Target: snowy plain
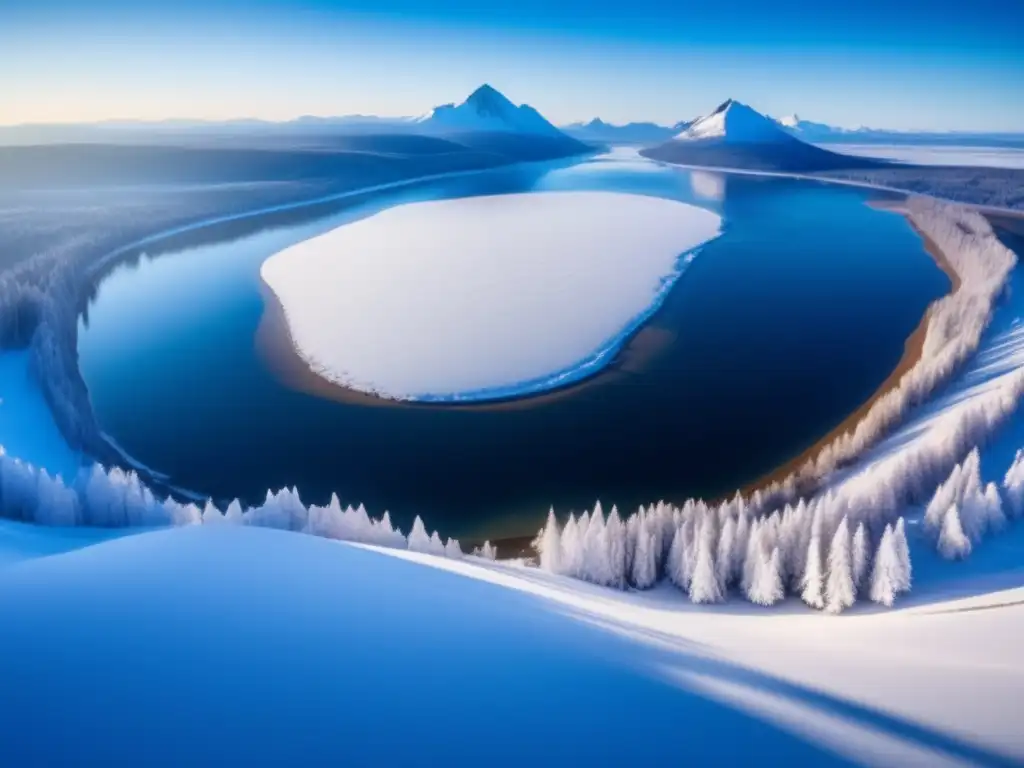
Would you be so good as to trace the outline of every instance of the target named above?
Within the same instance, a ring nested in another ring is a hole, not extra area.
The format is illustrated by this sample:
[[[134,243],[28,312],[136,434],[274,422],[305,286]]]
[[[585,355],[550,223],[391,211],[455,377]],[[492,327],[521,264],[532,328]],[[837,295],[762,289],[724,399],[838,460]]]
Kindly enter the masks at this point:
[[[269,258],[260,273],[282,304],[294,345],[313,370],[336,384],[393,399],[441,401],[493,399],[543,391],[583,378],[608,364],[633,331],[656,310],[699,247],[720,233],[721,218],[710,211],[670,200],[605,192],[552,192],[481,197],[400,205],[291,247]]]
[[[73,544],[60,529],[50,529],[56,545],[31,549],[30,526],[4,521],[0,537],[23,549],[20,560],[0,561],[0,678],[3,682],[0,754],[17,765],[225,764],[388,765],[663,765],[667,754],[698,765],[1016,765],[1024,756],[1014,703],[1024,681],[1018,642],[1024,610],[1017,591],[963,603],[888,612],[854,612],[839,620],[809,611],[798,603],[764,612],[747,606],[709,608],[690,605],[671,589],[621,593],[511,564],[446,559],[334,542],[310,536],[247,526],[194,526]]]

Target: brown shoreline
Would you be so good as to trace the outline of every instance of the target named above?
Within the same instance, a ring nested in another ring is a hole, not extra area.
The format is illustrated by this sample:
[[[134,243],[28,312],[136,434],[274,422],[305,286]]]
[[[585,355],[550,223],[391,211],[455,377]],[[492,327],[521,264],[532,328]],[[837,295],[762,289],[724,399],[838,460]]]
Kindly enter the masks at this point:
[[[807,462],[816,458],[821,451],[845,433],[852,432],[869,411],[875,402],[897,387],[903,376],[921,360],[929,320],[934,306],[934,301],[926,310],[920,322],[905,342],[903,355],[894,369],[869,398],[831,430],[809,447],[762,477],[740,488],[740,492],[746,495],[781,481],[798,472]],[[905,216],[912,228],[922,240],[926,251],[950,280],[951,286],[948,296],[960,290],[961,281],[959,276],[938,245],[910,220],[902,201],[897,203],[885,201],[868,201],[867,206]]]
[[[367,407],[414,408],[437,408],[475,410],[514,410],[542,406],[591,388],[625,383],[632,375],[643,370],[648,362],[671,344],[675,332],[656,326],[644,326],[629,339],[619,352],[615,361],[595,374],[567,385],[534,395],[479,402],[454,402],[432,403],[388,399],[357,391],[332,382],[316,373],[299,353],[291,333],[283,305],[271,287],[261,279],[260,284],[264,302],[264,310],[254,340],[257,352],[272,373],[287,387],[314,396],[346,404]]]

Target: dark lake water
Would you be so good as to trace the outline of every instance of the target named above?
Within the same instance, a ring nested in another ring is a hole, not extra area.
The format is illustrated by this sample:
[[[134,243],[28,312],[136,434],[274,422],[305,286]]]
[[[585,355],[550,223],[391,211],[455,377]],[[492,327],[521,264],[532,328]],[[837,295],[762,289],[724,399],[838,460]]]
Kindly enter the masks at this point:
[[[875,193],[799,180],[722,175],[661,167],[639,159],[593,159],[570,163],[502,169],[384,192],[176,236],[141,259],[118,267],[102,282],[80,326],[80,365],[102,427],[132,456],[183,486],[222,501],[235,496],[254,503],[271,487],[297,486],[306,502],[322,502],[336,491],[344,502],[363,502],[374,515],[386,509],[404,526],[418,513],[445,535],[502,537],[533,532],[551,504],[563,512],[601,501],[628,509],[652,500],[721,495],[751,481],[802,451],[868,398],[895,366],[928,304],[950,286],[903,218],[864,205]],[[380,209],[407,201],[553,189],[614,191],[659,196],[700,205],[724,216],[723,235],[705,247],[643,332],[642,356],[635,355],[610,376],[559,397],[522,401],[516,408],[490,409],[443,406],[386,407],[345,404],[297,392],[282,383],[254,343],[264,308],[258,269],[266,258],[287,246]]]

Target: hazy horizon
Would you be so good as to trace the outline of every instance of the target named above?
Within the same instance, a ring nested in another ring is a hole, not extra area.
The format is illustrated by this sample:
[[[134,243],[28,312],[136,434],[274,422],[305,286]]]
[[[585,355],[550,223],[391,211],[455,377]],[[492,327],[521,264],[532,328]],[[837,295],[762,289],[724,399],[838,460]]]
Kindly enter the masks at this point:
[[[1024,9],[1019,4],[990,0],[947,11],[921,0],[896,4],[870,0],[852,6],[822,5],[809,12],[805,1],[776,0],[768,14],[755,0],[734,0],[724,8],[684,2],[667,9],[654,0],[636,0],[627,8],[608,0],[564,0],[556,6],[537,0],[519,0],[513,7],[485,10],[463,0],[301,0],[287,4],[279,0],[131,3],[121,0],[98,0],[85,8],[68,0],[40,0],[24,7],[0,9],[0,125],[134,121],[255,119],[282,122],[305,116],[381,115],[394,117],[424,114],[439,104],[462,101],[478,85],[488,81],[516,103],[529,103],[558,125],[600,118],[613,123],[648,121],[668,125],[706,113],[726,98],[735,98],[776,117],[797,113],[806,119],[846,127],[973,132],[1019,132],[1024,129],[1024,101],[1015,93],[1024,77],[1024,52],[1015,33],[1024,23]]]

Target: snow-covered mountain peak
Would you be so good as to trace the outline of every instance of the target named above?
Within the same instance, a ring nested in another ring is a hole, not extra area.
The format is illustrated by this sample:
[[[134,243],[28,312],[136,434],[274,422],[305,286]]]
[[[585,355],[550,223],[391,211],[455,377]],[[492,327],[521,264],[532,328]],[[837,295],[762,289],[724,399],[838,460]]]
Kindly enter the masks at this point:
[[[728,99],[716,108],[712,113],[695,121],[674,138],[678,140],[693,141],[706,141],[711,140],[728,143],[774,143],[792,141],[791,137],[773,120],[748,106],[733,99]]]
[[[438,132],[464,132],[487,131],[559,136],[564,135],[532,107],[526,104],[517,106],[499,91],[486,83],[478,88],[461,104],[448,104],[437,107],[417,121],[423,129]]]
[[[502,116],[514,112],[517,108],[510,100],[497,90],[488,84],[484,84],[474,91],[466,100],[464,104],[473,107],[479,114],[484,115]]]

